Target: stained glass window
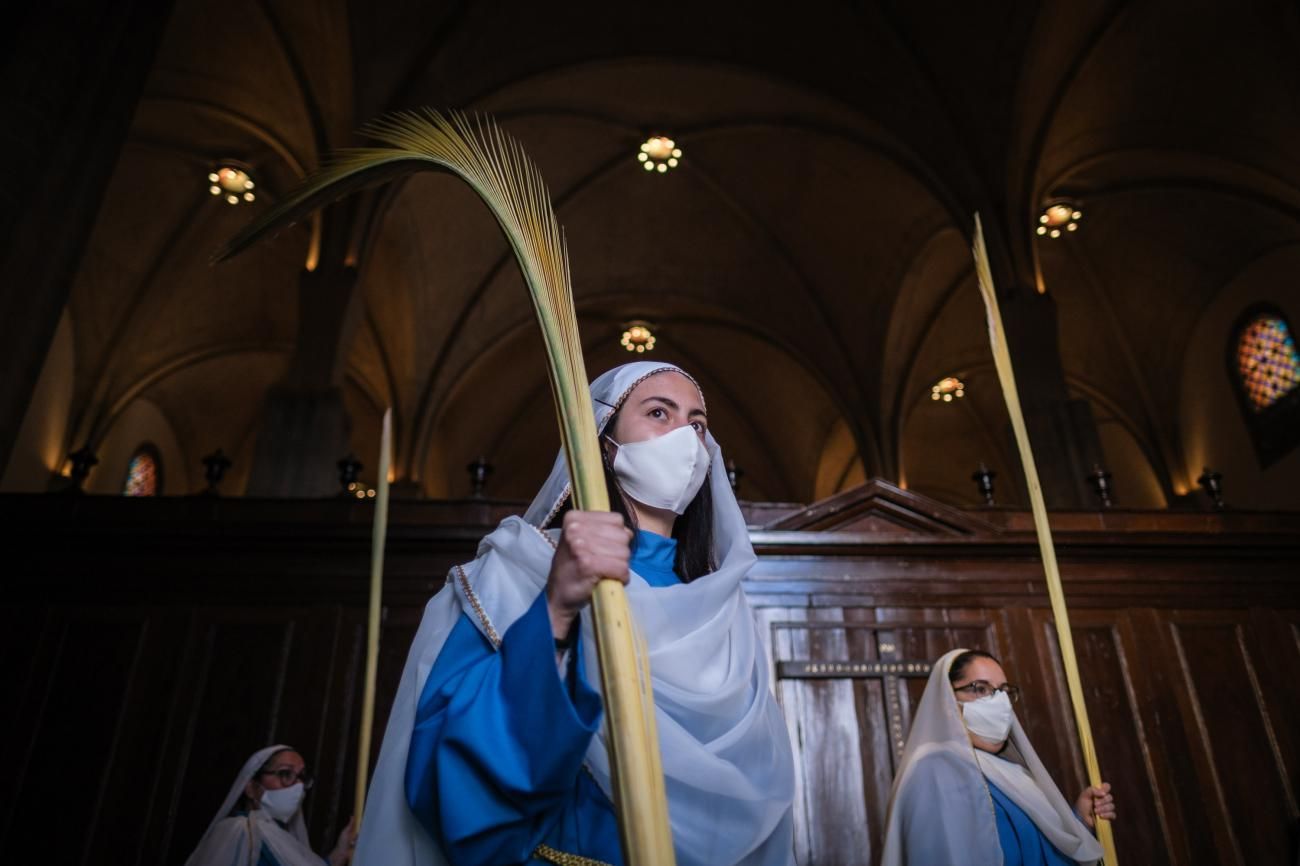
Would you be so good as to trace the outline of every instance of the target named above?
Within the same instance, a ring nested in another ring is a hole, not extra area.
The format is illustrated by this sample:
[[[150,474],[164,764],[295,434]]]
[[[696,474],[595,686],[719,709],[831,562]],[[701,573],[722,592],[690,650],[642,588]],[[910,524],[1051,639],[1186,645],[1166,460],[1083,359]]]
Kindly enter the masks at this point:
[[[156,496],[159,492],[159,479],[160,471],[159,462],[152,449],[144,448],[135,453],[128,466],[127,475],[123,490],[123,495],[130,496]]]
[[[1251,319],[1241,331],[1237,345],[1237,366],[1243,390],[1251,408],[1257,413],[1268,408],[1286,395],[1300,387],[1300,359],[1290,327],[1281,317],[1271,313],[1263,313]]]

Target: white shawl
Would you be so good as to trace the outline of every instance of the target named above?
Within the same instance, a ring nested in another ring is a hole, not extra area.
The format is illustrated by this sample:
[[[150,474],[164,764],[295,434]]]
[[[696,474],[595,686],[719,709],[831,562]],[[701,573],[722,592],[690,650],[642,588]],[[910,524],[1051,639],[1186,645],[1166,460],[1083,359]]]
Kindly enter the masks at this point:
[[[1034,824],[1060,852],[1082,864],[1095,864],[1102,858],[1102,847],[1074,813],[1040,761],[1017,718],[1013,718],[1009,746],[1024,764],[979,751],[971,745],[948,676],[953,659],[966,650],[954,649],[939,659],[932,671],[914,719],[892,791],[881,866],[930,866],[939,862],[953,866],[999,866],[1003,863],[992,800],[985,780],[991,781],[1030,817]]]
[[[194,851],[186,861],[185,866],[256,866],[264,842],[282,866],[322,866],[325,860],[311,850],[301,808],[291,817],[286,830],[263,809],[253,809],[245,816],[234,816],[230,814],[244,792],[247,784],[273,754],[291,748],[282,744],[260,749],[246,761],[218,811]]]
[[[629,603],[648,646],[657,721],[676,857],[679,866],[786,866],[793,863],[792,842],[793,758],[787,730],[770,688],[758,629],[740,584],[756,559],[716,441],[706,434],[706,445],[712,457],[708,482],[713,500],[715,571],[680,586],[653,588],[635,575],[628,588]],[[423,686],[448,634],[464,611],[494,645],[544,588],[555,546],[542,530],[569,496],[567,463],[561,451],[549,477],[523,518],[508,518],[481,542],[476,560],[449,573],[447,585],[428,603],[404,670],[371,783],[355,859],[356,866],[442,866],[445,862],[432,839],[410,812],[404,793],[404,771],[417,705]],[[653,374],[680,370],[672,365],[641,362],[621,366],[598,377],[591,385],[592,407],[600,431],[635,386]],[[607,795],[611,791],[606,732],[603,726],[587,752],[586,765]],[[583,645],[592,688],[600,688],[591,616],[582,616]]]

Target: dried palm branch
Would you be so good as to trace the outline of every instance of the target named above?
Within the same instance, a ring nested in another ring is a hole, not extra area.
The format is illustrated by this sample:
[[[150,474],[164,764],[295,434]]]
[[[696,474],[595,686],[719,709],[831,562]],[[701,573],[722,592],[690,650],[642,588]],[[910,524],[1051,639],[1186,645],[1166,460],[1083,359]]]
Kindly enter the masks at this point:
[[[976,213],[973,250],[979,287],[985,305],[990,338],[996,369],[1012,424],[1029,491],[1034,522],[1068,688],[1090,785],[1101,785],[1101,777],[1082,687],[1069,618],[1045,504],[1021,406],[1008,345],[1004,331],[980,219]],[[1098,818],[1096,822],[1097,834],[1105,853],[1104,862],[1109,866],[1117,866],[1113,835],[1108,821]]]
[[[217,261],[228,258],[273,231],[349,193],[421,171],[447,171],[467,182],[487,205],[516,254],[543,335],[563,446],[568,460],[575,506],[584,510],[609,510],[609,505],[573,304],[567,248],[540,173],[516,140],[502,132],[492,119],[453,112],[446,116],[428,109],[389,116],[366,127],[366,135],[388,146],[347,150],[246,228],[216,254]],[[614,795],[626,861],[632,866],[658,866],[674,862],[650,686],[638,661],[634,625],[622,586],[615,580],[602,580],[592,597],[613,771]]]

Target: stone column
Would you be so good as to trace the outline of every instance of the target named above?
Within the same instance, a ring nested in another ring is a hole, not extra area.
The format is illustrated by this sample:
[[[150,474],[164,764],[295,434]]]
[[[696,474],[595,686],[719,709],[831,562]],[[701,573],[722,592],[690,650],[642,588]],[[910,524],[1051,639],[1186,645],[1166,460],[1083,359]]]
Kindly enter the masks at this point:
[[[1096,423],[1088,401],[1069,397],[1061,355],[1056,304],[1049,294],[1040,294],[1028,288],[1019,288],[998,298],[1012,358],[1023,410],[1045,499],[1049,508],[1084,509],[1095,507],[1097,501],[1085,478],[1097,462],[1105,463]],[[1014,436],[1008,425],[1008,436]],[[1017,453],[1012,441],[1012,453]]]
[[[342,380],[347,354],[361,308],[355,268],[323,261],[315,271],[302,271],[299,286],[299,320],[296,352],[285,378],[269,390],[263,408],[262,419],[246,495],[276,497],[328,497],[339,492],[337,461],[350,451],[351,423],[343,401]]]

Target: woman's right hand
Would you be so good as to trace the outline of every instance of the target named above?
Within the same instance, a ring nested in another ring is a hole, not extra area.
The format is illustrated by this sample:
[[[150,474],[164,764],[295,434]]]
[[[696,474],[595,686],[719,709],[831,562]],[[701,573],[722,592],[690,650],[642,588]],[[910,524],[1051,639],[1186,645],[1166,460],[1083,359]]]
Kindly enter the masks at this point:
[[[326,859],[329,866],[344,866],[351,861],[356,842],[355,817],[352,817],[340,833],[336,845]]]
[[[1075,805],[1075,810],[1089,828],[1095,829],[1097,818],[1113,821],[1116,817],[1116,811],[1113,796],[1110,792],[1111,786],[1108,782],[1099,786],[1085,788],[1080,794]]]
[[[603,578],[614,579],[626,584],[629,578],[630,545],[633,534],[624,524],[622,516],[613,512],[588,512],[575,510],[566,513],[562,526],[562,532],[547,580],[546,594],[553,635],[558,639],[565,638],[581,610],[589,604],[597,582]]]

